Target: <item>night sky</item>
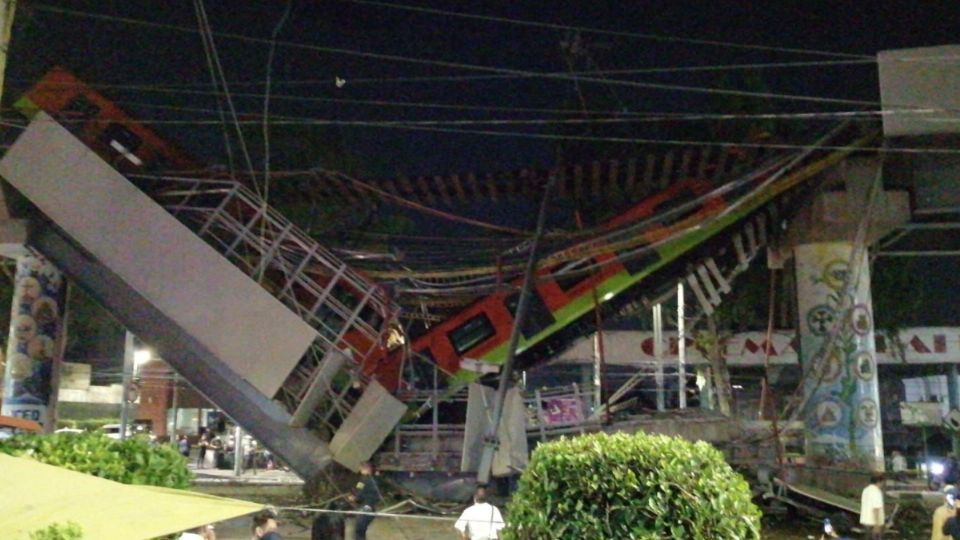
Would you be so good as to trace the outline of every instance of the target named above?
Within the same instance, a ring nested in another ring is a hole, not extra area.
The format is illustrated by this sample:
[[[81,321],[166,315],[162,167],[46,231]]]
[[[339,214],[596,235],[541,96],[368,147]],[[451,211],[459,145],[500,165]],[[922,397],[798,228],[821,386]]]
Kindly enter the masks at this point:
[[[292,2],[291,14],[278,33],[278,41],[435,61],[540,72],[589,71],[844,59],[831,56],[756,50],[581,32],[579,52],[564,56],[560,46],[575,36],[569,31],[429,14],[336,0]],[[947,44],[958,39],[960,24],[956,2],[857,1],[837,2],[704,2],[700,1],[548,2],[407,1],[409,5],[545,23],[686,38],[872,56],[882,49]],[[199,34],[50,11],[51,5],[99,15],[138,19],[190,30],[198,28],[192,1],[49,1],[21,3],[8,69],[7,103],[52,65],[62,65],[92,84],[178,85],[164,90],[104,89],[143,120],[216,120],[207,66]],[[271,112],[301,118],[348,121],[527,119],[558,117],[544,112],[456,110],[402,107],[401,103],[436,103],[472,107],[555,108],[581,106],[573,81],[535,78],[402,82],[396,78],[484,75],[479,71],[374,59],[279,44],[275,54]],[[533,139],[415,131],[390,127],[352,127],[333,129],[370,176],[498,170],[555,163],[555,143]],[[756,70],[767,92],[873,101],[878,98],[876,65],[865,63]],[[628,112],[691,112],[718,111],[717,98],[701,93],[657,90],[583,82],[580,86],[588,109]],[[284,12],[286,1],[206,1],[207,16],[213,31],[268,40]],[[219,36],[216,43],[227,78],[236,94],[262,94],[269,46]],[[743,70],[609,75],[619,80],[744,89]],[[219,127],[209,125],[160,125],[158,129],[210,162],[224,162]],[[764,105],[773,111],[850,110],[851,106],[774,99]],[[239,111],[257,114],[264,108],[262,98],[236,97]],[[509,131],[552,132],[554,125],[527,127],[479,127]],[[158,110],[144,104],[200,108],[207,112]],[[382,104],[329,103],[317,99],[374,100]],[[657,126],[636,127],[638,135],[657,137]],[[336,76],[347,82],[341,89],[333,83]]]

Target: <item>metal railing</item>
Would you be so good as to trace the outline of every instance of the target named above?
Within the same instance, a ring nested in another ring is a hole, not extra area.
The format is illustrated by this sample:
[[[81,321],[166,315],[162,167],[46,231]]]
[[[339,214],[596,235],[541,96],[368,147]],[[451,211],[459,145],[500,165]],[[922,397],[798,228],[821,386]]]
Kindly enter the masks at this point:
[[[319,337],[287,378],[276,396],[292,414],[308,415],[314,427],[325,426],[334,431],[350,411],[355,400],[349,391],[358,377],[356,366],[385,342],[385,336],[395,324],[399,309],[382,287],[350,267],[300,229],[249,189],[236,182],[228,180],[165,177],[146,181],[135,179],[142,189],[201,238],[317,330]],[[314,385],[331,350],[341,351],[352,359],[333,380]],[[300,410],[312,390],[324,392],[325,397],[313,411]]]

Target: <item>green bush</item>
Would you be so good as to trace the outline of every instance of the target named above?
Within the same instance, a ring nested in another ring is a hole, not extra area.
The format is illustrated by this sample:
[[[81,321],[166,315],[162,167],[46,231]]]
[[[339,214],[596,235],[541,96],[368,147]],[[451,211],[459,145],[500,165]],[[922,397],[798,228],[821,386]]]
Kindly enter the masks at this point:
[[[29,533],[30,540],[79,540],[83,538],[82,528],[77,524],[69,521],[64,524],[54,523],[45,528]]]
[[[538,446],[508,507],[508,524],[503,536],[505,540],[564,540],[577,538],[595,540],[647,540],[671,538],[689,540],[759,540],[761,512],[752,502],[748,483],[730,468],[719,451],[704,442],[693,443],[679,438],[641,434],[605,434],[601,433],[556,441]]]
[[[100,433],[84,433],[80,434],[22,435],[0,442],[0,452],[18,456],[31,457],[41,462],[127,484],[150,485],[175,488],[188,488],[192,477],[185,460],[172,445],[151,445],[141,438],[131,438],[123,441],[111,439]]]

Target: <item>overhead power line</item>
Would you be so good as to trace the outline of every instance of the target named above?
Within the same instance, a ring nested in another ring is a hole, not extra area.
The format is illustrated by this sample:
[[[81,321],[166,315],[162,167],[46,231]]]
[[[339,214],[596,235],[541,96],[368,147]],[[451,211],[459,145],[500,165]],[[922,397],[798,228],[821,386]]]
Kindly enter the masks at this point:
[[[575,140],[580,141],[679,146],[697,145],[702,146],[779,149],[807,149],[810,145],[804,145],[784,143],[761,143],[721,141],[686,140],[588,136],[568,135],[492,130],[445,128],[437,127],[402,125],[393,125],[392,128],[459,134],[479,135],[556,140]],[[891,154],[955,154],[960,155],[960,149],[942,148],[896,147],[883,147],[881,148],[871,148],[872,152]],[[828,150],[857,150],[861,147],[821,145],[817,149]]]
[[[703,87],[591,77],[561,73],[539,72],[510,68],[497,67],[450,61],[425,59],[405,56],[299,43],[276,41],[278,45],[318,52],[378,60],[484,72],[559,80],[586,82],[667,91],[675,91],[787,100],[865,106],[874,106],[876,102],[870,101],[824,97]],[[33,4],[34,10],[87,18],[169,30],[186,33],[196,33],[197,30],[176,25],[156,22],[140,19],[73,10],[44,4]],[[258,38],[229,32],[212,32],[211,35],[234,40],[270,45],[273,41],[266,38]]]
[[[576,118],[530,118],[446,119],[440,120],[422,119],[368,120],[328,120],[319,118],[284,115],[274,115],[278,124],[337,124],[341,125],[382,123],[389,124],[458,125],[530,125],[553,124],[650,123],[686,121],[749,120],[827,120],[864,118],[871,119],[892,116],[914,116],[940,114],[958,114],[958,110],[933,107],[910,109],[878,110],[816,111],[788,113],[721,113],[639,112],[522,108],[510,108],[411,102],[398,102],[377,100],[372,102],[380,106],[388,106],[424,108],[450,108],[467,111],[478,110],[501,110],[505,112],[538,112],[576,114]],[[114,100],[115,103],[147,108],[214,114],[214,110],[201,107],[177,106],[120,100]],[[192,123],[192,120],[144,120],[143,123]],[[252,118],[245,123],[259,122],[257,113],[241,113],[243,117]],[[366,104],[366,100],[338,100],[342,102]],[[295,101],[298,96],[281,96]],[[303,99],[314,100],[319,98],[307,97]]]
[[[835,66],[874,66],[877,60],[872,59],[854,59],[728,64],[606,69],[601,70],[552,72],[558,74],[587,75],[636,75],[749,70],[800,68],[804,67],[815,68]],[[438,75],[379,77],[361,77],[342,79],[343,85],[352,86],[374,84],[436,82],[460,82],[533,78],[527,75],[485,74],[472,74],[470,75]],[[138,83],[111,84],[107,83],[99,84],[98,88],[131,89],[194,88],[206,86],[206,83],[193,83],[146,82]],[[332,86],[336,84],[337,77],[280,80],[272,82],[276,86]],[[242,81],[227,81],[232,87],[263,87],[264,81]],[[960,56],[945,56],[936,58],[947,60],[960,60]],[[14,78],[10,78],[10,82],[29,83],[34,81]]]
[[[576,75],[640,75],[682,73],[794,68],[803,67],[853,66],[860,65],[871,66],[877,63],[875,59],[861,59],[856,59],[763,63],[733,64],[719,64],[713,65],[610,69],[584,71],[574,71],[554,72]],[[452,75],[368,78],[353,78],[345,80],[346,85],[396,83],[443,82],[455,82],[528,78],[523,76],[502,75]],[[330,84],[332,79],[290,81],[286,83],[291,85],[310,84]]]
[[[805,54],[843,58],[872,58],[872,56],[811,49],[770,46],[681,37],[649,33],[632,32],[552,23],[486,15],[383,2],[372,0],[338,0],[344,2],[362,5],[429,14],[530,27],[633,38],[663,42],[765,51],[772,52]]]
[[[630,124],[701,121],[797,120],[804,121],[816,120],[831,121],[842,119],[874,120],[883,116],[922,115],[943,114],[948,111],[942,109],[919,109],[912,111],[850,111],[801,113],[711,114],[653,114],[646,116],[569,118],[545,118],[523,119],[504,118],[484,119],[446,119],[442,120],[402,119],[387,120],[341,119],[333,120],[318,118],[271,115],[270,125],[275,126],[289,125],[385,127],[408,126],[524,126]],[[160,119],[138,118],[138,123],[161,125],[217,125],[221,121],[214,119]],[[132,102],[114,101],[119,104],[126,103],[140,107],[209,114],[215,114],[213,110],[205,108],[169,106]],[[251,112],[245,120],[237,120],[239,125],[260,125],[263,121],[260,115]],[[80,120],[61,119],[60,123],[84,122]]]

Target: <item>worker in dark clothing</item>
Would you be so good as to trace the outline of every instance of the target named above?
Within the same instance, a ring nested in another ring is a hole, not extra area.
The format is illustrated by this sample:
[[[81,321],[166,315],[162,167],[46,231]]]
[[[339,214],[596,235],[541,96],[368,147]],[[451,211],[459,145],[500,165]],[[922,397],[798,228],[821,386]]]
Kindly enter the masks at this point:
[[[360,471],[361,477],[354,490],[349,497],[351,501],[358,505],[361,512],[369,512],[370,514],[359,515],[356,520],[354,540],[366,540],[366,532],[375,516],[371,513],[375,512],[376,508],[382,500],[382,497],[374,475],[374,467],[372,463],[368,462],[363,462],[360,467]]]
[[[942,534],[954,538],[960,538],[960,507],[954,512],[954,516],[947,519],[942,528]]]

